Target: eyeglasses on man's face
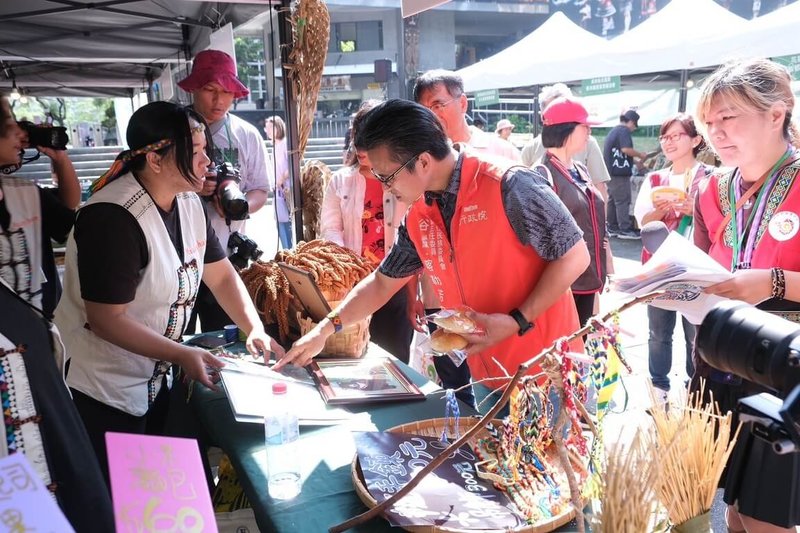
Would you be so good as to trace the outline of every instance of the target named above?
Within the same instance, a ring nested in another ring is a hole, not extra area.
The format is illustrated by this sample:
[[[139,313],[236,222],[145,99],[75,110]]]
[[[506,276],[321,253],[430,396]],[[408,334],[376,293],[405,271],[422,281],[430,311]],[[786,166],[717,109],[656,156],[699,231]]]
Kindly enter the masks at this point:
[[[440,113],[449,105],[460,98],[462,94],[459,94],[449,100],[442,102],[436,102],[426,107],[435,113]]]
[[[371,172],[374,176],[382,185],[386,187],[390,187],[393,182],[402,170],[404,169],[411,163],[418,158],[420,154],[417,154],[410,158],[397,169],[393,172],[387,176],[383,176],[378,173],[372,167]]]
[[[684,132],[678,132],[673,134],[666,134],[659,137],[658,139],[661,144],[665,144],[670,141],[674,143],[679,141],[682,136],[688,136],[688,134]]]

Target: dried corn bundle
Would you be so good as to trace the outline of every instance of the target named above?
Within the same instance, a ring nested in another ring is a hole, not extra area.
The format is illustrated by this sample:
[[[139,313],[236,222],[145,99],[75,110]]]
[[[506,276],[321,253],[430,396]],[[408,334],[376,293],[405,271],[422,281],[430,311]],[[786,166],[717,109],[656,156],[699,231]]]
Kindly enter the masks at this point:
[[[653,461],[660,462],[661,466],[656,488],[660,500],[668,512],[670,522],[675,525],[675,531],[687,533],[691,531],[709,531],[708,527],[702,526],[704,516],[710,511],[719,480],[734,445],[738,431],[732,431],[732,413],[722,416],[715,401],[703,406],[701,390],[700,393],[690,395],[683,406],[667,410],[653,409],[652,414],[655,430],[648,445]]]
[[[294,93],[298,108],[298,153],[303,153],[310,135],[327,54],[330,28],[330,16],[323,0],[298,0],[291,13],[291,22],[293,29],[293,45],[288,57],[289,62],[285,67],[292,82]]]
[[[331,176],[331,172],[327,165],[317,160],[304,162],[301,172],[302,203],[303,207],[304,240],[309,241],[316,239],[320,234],[320,223],[321,213],[324,191]]]
[[[652,531],[658,506],[658,501],[655,491],[655,486],[659,471],[659,464],[646,448],[645,440],[638,430],[629,446],[619,440],[608,452],[600,479],[600,498],[598,510],[593,514],[592,531],[600,533],[641,532]]]
[[[301,242],[292,250],[283,250],[277,253],[274,261],[265,262],[259,261],[254,262],[247,268],[240,271],[240,275],[265,325],[278,323],[280,339],[284,341],[289,333],[289,306],[292,296],[289,282],[277,264],[281,262],[294,266],[310,273],[320,289],[329,301],[342,299],[353,287],[373,270],[372,264],[348,249],[325,240],[316,240],[308,242]]]
[[[265,325],[277,323],[281,340],[285,340],[289,332],[288,311],[289,303],[292,297],[288,280],[275,262],[255,261],[248,267],[240,271],[240,275],[257,310]]]
[[[322,292],[329,300],[341,300],[358,282],[371,273],[374,268],[370,262],[352,251],[329,241],[319,239],[300,243],[292,250],[283,250],[276,254],[276,261],[283,262],[309,272]]]

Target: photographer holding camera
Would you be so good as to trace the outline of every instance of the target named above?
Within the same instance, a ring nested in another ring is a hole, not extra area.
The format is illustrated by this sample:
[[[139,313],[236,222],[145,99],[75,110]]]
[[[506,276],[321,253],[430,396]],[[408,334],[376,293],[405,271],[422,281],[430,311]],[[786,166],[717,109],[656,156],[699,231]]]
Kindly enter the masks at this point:
[[[191,74],[177,84],[192,95],[194,109],[208,122],[215,149],[213,158],[217,171],[206,174],[206,182],[200,194],[207,199],[211,223],[221,243],[227,245],[232,262],[239,267],[261,255],[256,245],[245,233],[245,219],[265,205],[273,181],[264,140],[256,127],[229,113],[234,100],[248,95],[249,91],[236,76],[236,64],[228,54],[217,50],[203,50],[195,56]],[[204,285],[198,295],[196,307],[203,331],[219,330],[231,322]]]
[[[7,98],[3,95],[1,99],[3,125],[0,141],[0,166],[2,173],[0,180],[0,262],[0,276],[22,297],[44,312],[47,317],[52,317],[61,289],[50,240],[64,242],[74,223],[75,210],[80,203],[80,186],[73,166],[66,153],[66,135],[62,128],[41,127],[15,120]],[[21,168],[24,149],[32,145],[51,159],[58,184],[56,192],[38,187],[32,180],[9,176]]]
[[[723,163],[730,171],[712,174],[699,188],[694,215],[694,243],[735,275],[731,279],[706,288],[706,292],[727,298],[741,300],[796,322],[800,321],[800,192],[800,154],[794,145],[800,140],[796,126],[790,118],[796,105],[787,68],[765,59],[734,61],[722,66],[704,82],[697,113],[698,120],[706,126],[707,136]],[[751,437],[747,426],[737,441],[724,480],[729,532],[793,532],[800,521],[800,453],[777,454],[764,439]],[[766,391],[763,387],[723,368],[716,368],[696,356],[692,390],[698,391],[700,378],[706,378],[706,393],[719,403],[722,412],[736,412],[739,399]],[[751,357],[760,361],[768,348],[762,344],[748,345],[740,339],[737,346],[750,349]],[[702,352],[704,335],[701,327],[697,352]]]

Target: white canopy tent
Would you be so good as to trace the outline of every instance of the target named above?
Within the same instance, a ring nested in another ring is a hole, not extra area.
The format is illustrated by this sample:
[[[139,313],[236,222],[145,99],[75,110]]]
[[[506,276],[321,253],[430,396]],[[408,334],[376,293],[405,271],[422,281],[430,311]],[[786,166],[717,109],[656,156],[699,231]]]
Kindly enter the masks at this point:
[[[726,54],[724,59],[731,59],[741,57],[773,57],[800,53],[800,2],[795,2],[749,22],[743,28],[724,34]]]
[[[716,65],[728,58],[735,43],[746,42],[739,38],[752,23],[731,13],[712,0],[672,0],[668,5],[636,28],[610,41],[605,40],[584,30],[559,13],[554,14],[538,29],[524,39],[490,58],[460,70],[467,91],[497,88],[508,88],[598,77],[693,69]],[[792,48],[787,42],[785,48]]]
[[[593,62],[601,62],[609,45],[608,41],[585,30],[573,22],[561,12],[555,12],[537,29],[513,45],[491,57],[458,71],[464,81],[465,89],[470,92],[486,89],[505,88],[592,77],[591,71]]]
[[[720,64],[726,58],[731,37],[742,33],[750,22],[725,9],[712,0],[673,0],[652,17],[630,31],[610,41],[610,48],[604,63],[609,69],[606,75],[626,75],[677,70],[688,70]]]

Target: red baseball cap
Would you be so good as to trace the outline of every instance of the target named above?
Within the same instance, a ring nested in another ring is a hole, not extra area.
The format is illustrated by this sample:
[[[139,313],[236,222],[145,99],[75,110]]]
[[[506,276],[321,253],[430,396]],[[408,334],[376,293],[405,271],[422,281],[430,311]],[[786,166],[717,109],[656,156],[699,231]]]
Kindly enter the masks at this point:
[[[195,57],[190,75],[177,83],[183,90],[190,92],[197,90],[212,82],[217,82],[227,91],[232,92],[235,98],[243,98],[249,94],[249,90],[237,77],[237,69],[232,57],[224,52],[217,50],[205,50],[198,53]]]
[[[589,114],[585,107],[576,99],[568,97],[559,97],[550,103],[543,112],[543,125],[548,126],[569,123],[576,123],[588,125],[597,125],[602,122],[595,120],[589,120]]]

